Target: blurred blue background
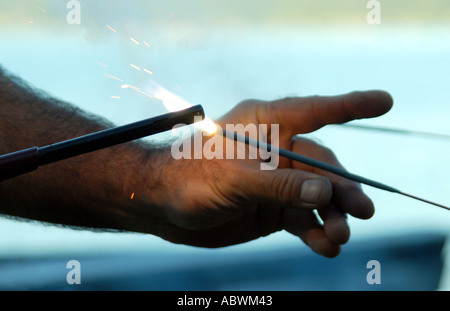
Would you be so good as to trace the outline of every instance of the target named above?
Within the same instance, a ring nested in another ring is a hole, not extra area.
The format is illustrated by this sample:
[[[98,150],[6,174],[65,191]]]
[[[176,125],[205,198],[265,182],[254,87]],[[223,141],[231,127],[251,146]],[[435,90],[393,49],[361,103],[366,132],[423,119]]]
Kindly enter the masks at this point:
[[[68,25],[66,1],[0,1],[0,64],[38,88],[91,112],[101,115],[117,124],[124,124],[166,112],[161,102],[120,87],[126,83],[143,88],[152,79],[191,103],[203,105],[210,118],[217,118],[243,99],[254,98],[270,100],[288,96],[333,95],[357,90],[382,89],[391,93],[394,99],[394,109],[378,119],[357,121],[353,123],[445,134],[450,134],[450,92],[448,79],[450,71],[450,3],[446,1],[381,1],[381,25],[367,24],[367,1],[245,1],[167,0],[145,1],[81,1],[81,25]],[[265,264],[276,265],[277,260],[287,260],[295,267],[317,267],[315,276],[307,277],[307,271],[297,270],[279,284],[276,280],[277,270],[270,276],[258,271],[251,286],[236,286],[247,283],[242,269],[235,272],[235,283],[220,275],[196,288],[195,277],[199,272],[183,275],[185,287],[176,289],[368,289],[365,277],[367,261],[378,257],[382,267],[394,261],[385,251],[409,246],[417,251],[412,255],[395,257],[396,263],[414,260],[414,266],[406,272],[393,265],[383,284],[385,289],[421,289],[420,281],[433,261],[435,289],[450,289],[449,257],[441,253],[450,217],[447,211],[393,194],[365,187],[376,206],[376,215],[368,221],[349,219],[353,236],[339,259],[322,259],[315,255],[296,238],[282,232],[245,244],[217,250],[207,250],[172,244],[152,236],[137,234],[92,233],[6,219],[0,219],[0,289],[65,288],[53,282],[65,282],[65,262],[82,257],[93,266],[82,274],[94,284],[95,278],[122,280],[123,288],[159,289],[151,281],[178,280],[171,271],[188,272],[209,258],[208,265],[214,271],[225,266],[231,268],[255,258],[265,258]],[[449,206],[450,166],[447,161],[450,148],[450,140],[410,136],[330,126],[309,135],[334,150],[348,170]],[[135,266],[136,278],[126,283],[118,271]],[[104,260],[113,260],[103,274],[88,276]],[[149,271],[163,274],[139,280],[139,271]],[[43,271],[41,281],[27,277],[31,271]],[[333,273],[345,266],[348,278]],[[428,262],[426,249],[436,256]],[[89,289],[107,288],[103,282]],[[167,137],[161,134],[151,140],[159,141]],[[147,70],[135,70],[131,64]]]

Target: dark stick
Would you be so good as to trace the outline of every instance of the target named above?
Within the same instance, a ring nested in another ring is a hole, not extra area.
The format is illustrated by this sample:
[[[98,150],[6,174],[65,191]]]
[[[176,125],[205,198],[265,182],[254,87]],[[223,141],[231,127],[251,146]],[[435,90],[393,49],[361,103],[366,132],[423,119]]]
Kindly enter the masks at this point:
[[[204,112],[201,105],[197,105],[181,111],[169,113],[134,123],[105,130],[43,147],[35,147],[4,155],[0,156],[0,181],[24,174],[31,171],[36,170],[39,166],[70,158],[137,139],[172,129],[175,125],[184,124],[186,125],[194,123],[194,117],[199,116],[204,120]]]
[[[323,170],[356,182],[371,186],[383,190],[399,194],[430,204],[449,210],[450,208],[446,206],[423,199],[403,192],[393,187],[381,183],[349,172],[343,169],[336,167],[324,162],[320,161],[280,148],[275,147],[270,144],[261,142],[250,138],[249,137],[240,135],[235,132],[228,132],[222,129],[222,135],[227,138],[247,144],[258,148],[262,148],[273,153],[277,153],[281,156],[291,160],[309,165]]]

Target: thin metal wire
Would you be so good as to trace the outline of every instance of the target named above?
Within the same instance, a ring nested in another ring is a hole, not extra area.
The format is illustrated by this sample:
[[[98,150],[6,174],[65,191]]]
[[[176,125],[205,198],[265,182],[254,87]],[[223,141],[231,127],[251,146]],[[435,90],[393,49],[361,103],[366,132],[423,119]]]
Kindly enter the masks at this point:
[[[345,170],[331,165],[327,163],[298,154],[291,151],[273,146],[270,144],[258,141],[250,138],[246,136],[240,135],[235,132],[228,132],[222,129],[221,134],[225,137],[259,148],[263,148],[265,150],[270,150],[271,153],[278,153],[279,155],[294,161],[306,164],[345,178],[357,182],[380,189],[382,190],[400,194],[447,210],[450,210],[450,207],[445,206],[422,198],[405,193],[395,188],[373,180],[351,173]]]
[[[450,208],[446,206],[442,205],[441,204],[430,201],[416,196],[402,192],[397,192],[400,194],[417,200],[430,204],[440,207],[447,210],[450,210]]]
[[[430,138],[444,140],[450,140],[450,135],[435,133],[426,132],[413,130],[393,128],[389,127],[372,126],[368,125],[352,124],[335,124],[335,126],[339,126],[345,128],[360,130],[373,131],[403,135],[413,136],[426,138]]]

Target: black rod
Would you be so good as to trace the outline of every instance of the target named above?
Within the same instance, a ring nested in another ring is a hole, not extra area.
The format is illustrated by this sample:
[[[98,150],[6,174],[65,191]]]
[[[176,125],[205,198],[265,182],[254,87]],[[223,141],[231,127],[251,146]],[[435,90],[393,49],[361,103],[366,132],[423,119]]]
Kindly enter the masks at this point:
[[[205,116],[203,108],[200,104],[187,109],[162,115],[126,125],[101,131],[76,138],[42,147],[35,147],[0,156],[0,181],[24,174],[34,170],[43,165],[66,159],[123,143],[166,131],[171,129],[176,125],[184,124],[185,125],[191,124],[197,121],[204,120]]]

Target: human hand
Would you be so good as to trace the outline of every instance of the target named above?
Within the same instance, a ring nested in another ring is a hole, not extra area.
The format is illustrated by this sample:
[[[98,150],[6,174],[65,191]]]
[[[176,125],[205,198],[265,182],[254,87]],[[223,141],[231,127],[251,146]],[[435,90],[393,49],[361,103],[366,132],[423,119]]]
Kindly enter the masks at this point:
[[[341,245],[346,243],[350,236],[350,230],[346,221],[346,214],[363,219],[369,219],[374,213],[373,202],[363,193],[359,184],[327,172],[281,158],[277,170],[260,170],[260,160],[242,159],[188,159],[174,160],[168,148],[159,155],[160,170],[157,186],[148,190],[148,199],[158,211],[152,233],[172,242],[204,247],[221,247],[246,242],[281,230],[285,230],[301,238],[314,252],[329,257],[334,257],[339,254]],[[392,97],[383,91],[369,91],[331,97],[288,98],[271,102],[248,100],[241,103],[217,122],[223,127],[227,124],[279,124],[279,147],[291,150],[342,168],[332,151],[312,141],[295,135],[312,132],[328,124],[344,123],[355,119],[377,117],[389,111],[392,106]],[[136,222],[134,230],[147,232],[144,217]],[[322,223],[317,218],[313,210],[317,210]],[[220,149],[226,146],[215,145]]]

